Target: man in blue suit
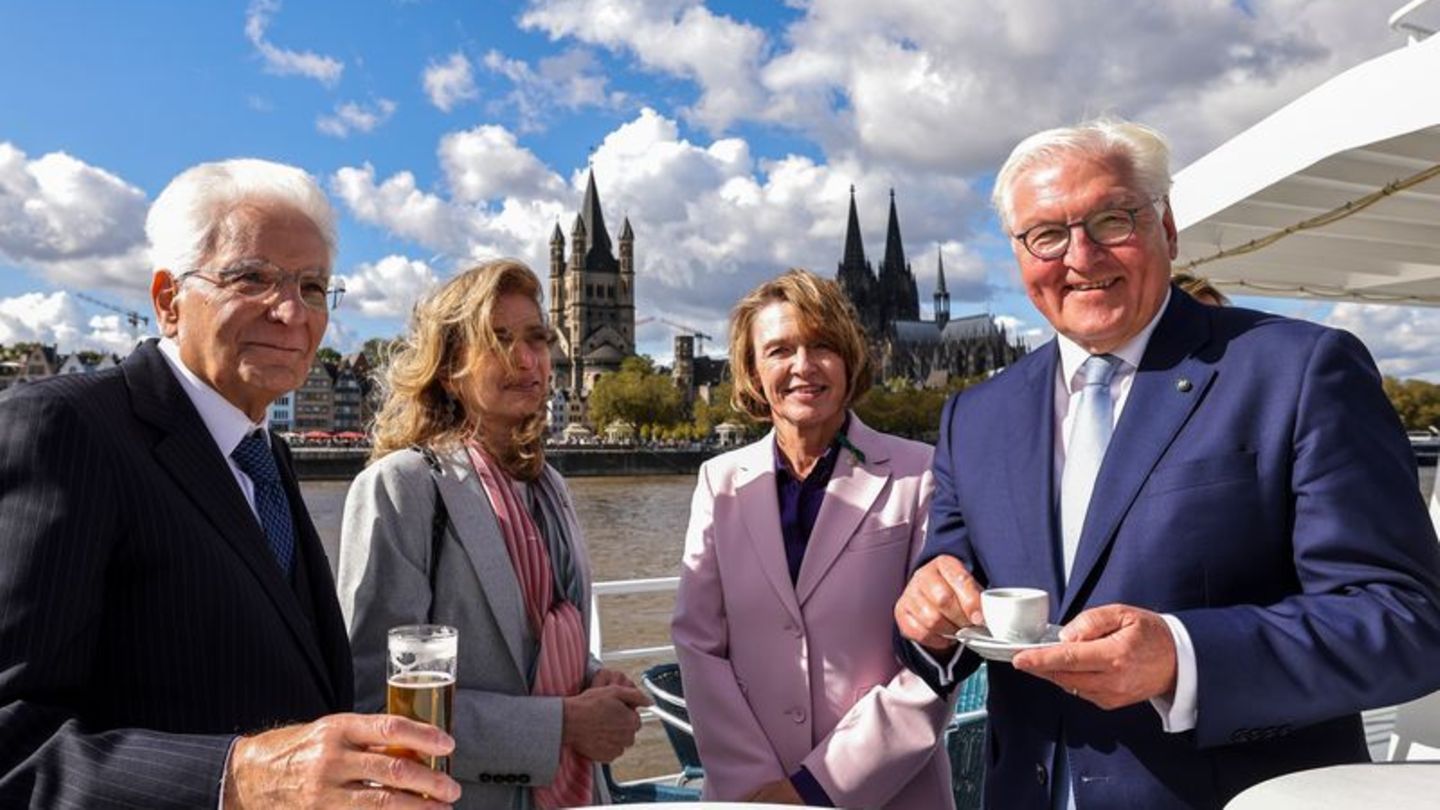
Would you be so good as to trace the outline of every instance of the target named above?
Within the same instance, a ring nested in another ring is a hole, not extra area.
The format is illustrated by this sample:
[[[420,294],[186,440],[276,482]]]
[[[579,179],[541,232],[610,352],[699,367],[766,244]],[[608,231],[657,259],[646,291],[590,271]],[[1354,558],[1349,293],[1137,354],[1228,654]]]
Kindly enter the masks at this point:
[[[1063,643],[991,665],[986,800],[993,807],[1219,807],[1249,785],[1290,771],[1368,759],[1359,710],[1412,699],[1440,685],[1440,550],[1419,494],[1413,456],[1366,349],[1348,333],[1255,311],[1202,306],[1168,282],[1178,240],[1169,205],[1168,149],[1159,134],[1139,125],[1107,120],[1041,133],[1019,144],[996,179],[995,204],[1012,241],[1026,292],[1058,336],[993,379],[951,400],[944,412],[934,466],[937,485],[926,551],[895,611],[902,657],[937,690],[949,689],[979,664],[950,637],[961,628],[982,622],[979,593],[986,586],[1029,586],[1048,590]]]

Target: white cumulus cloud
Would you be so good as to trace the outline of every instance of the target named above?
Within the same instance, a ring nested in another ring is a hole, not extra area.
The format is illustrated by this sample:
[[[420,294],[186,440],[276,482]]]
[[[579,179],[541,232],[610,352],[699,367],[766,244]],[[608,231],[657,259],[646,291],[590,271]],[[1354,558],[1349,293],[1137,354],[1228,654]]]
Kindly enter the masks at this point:
[[[299,51],[281,48],[275,45],[266,38],[267,29],[281,6],[280,0],[253,0],[246,13],[245,34],[262,58],[267,71],[279,75],[299,75],[314,79],[329,87],[333,87],[340,81],[344,68],[344,63],[337,59],[310,51]]]
[[[710,11],[700,0],[534,0],[520,19],[521,28],[545,31],[553,40],[568,37],[634,56],[644,68],[693,80],[701,88],[697,102],[685,111],[686,116],[712,131],[722,130],[738,119],[753,115],[763,106],[764,96],[758,73],[766,43],[765,33],[756,27]]]
[[[484,64],[488,69],[509,79],[514,88],[506,97],[506,102],[516,110],[521,131],[542,130],[552,111],[558,109],[573,111],[588,107],[619,108],[628,98],[623,92],[607,91],[608,80],[591,51],[580,49],[571,49],[558,55],[543,58],[533,67],[523,60],[509,58],[492,49],[484,56]]]
[[[471,64],[463,53],[456,52],[443,62],[431,62],[424,71],[422,81],[425,92],[433,105],[442,111],[448,113],[461,103],[477,99],[479,95],[474,79]]]
[[[758,160],[745,139],[727,137],[700,144],[681,136],[677,121],[648,108],[607,135],[591,158],[611,240],[616,242],[627,216],[635,232],[639,314],[669,317],[721,337],[730,306],[745,290],[791,266],[805,266],[831,278],[842,253],[851,183],[858,187],[857,203],[868,256],[877,264],[883,256],[889,189],[895,187],[906,245],[923,301],[928,303],[934,286],[937,245],[944,244],[953,315],[970,314],[994,283],[984,262],[962,243],[967,219],[981,203],[964,180],[935,172],[899,172],[848,161],[819,162],[802,156]],[[354,217],[458,262],[502,255],[519,256],[544,276],[548,272],[550,236],[557,222],[568,244],[587,178],[586,169],[573,170],[564,182],[502,127],[487,126],[446,135],[438,149],[444,179],[435,190],[419,189],[411,171],[379,179],[371,166],[341,168],[330,186]],[[663,341],[650,350],[667,353],[670,339],[664,329],[642,332],[642,340]]]
[[[32,270],[56,284],[138,288],[149,283],[149,274],[143,225],[149,202],[142,191],[113,174],[61,152],[52,152],[32,160],[10,143],[0,141],[0,258]]]
[[[29,293],[9,298],[0,298],[0,345],[20,342],[37,342],[53,345],[62,353],[84,350],[116,353],[124,357],[145,333],[130,328],[119,314],[91,314],[85,304],[66,292]]]
[[[371,104],[364,104],[357,102],[346,102],[338,104],[333,115],[318,116],[316,123],[317,132],[335,137],[346,138],[352,132],[368,133],[387,122],[393,115],[397,107],[395,101],[381,98]]]
[[[340,277],[347,288],[342,300],[342,309],[357,309],[362,315],[376,317],[407,317],[416,301],[437,283],[437,273],[424,261],[412,259],[405,256],[392,254],[372,263],[362,263],[356,266],[353,273]]]
[[[1421,378],[1440,383],[1440,355],[1435,350],[1440,344],[1440,309],[1352,303],[1342,303],[1334,306],[1324,321],[1328,324],[1351,332],[1361,339],[1375,357],[1382,373],[1403,378]]]

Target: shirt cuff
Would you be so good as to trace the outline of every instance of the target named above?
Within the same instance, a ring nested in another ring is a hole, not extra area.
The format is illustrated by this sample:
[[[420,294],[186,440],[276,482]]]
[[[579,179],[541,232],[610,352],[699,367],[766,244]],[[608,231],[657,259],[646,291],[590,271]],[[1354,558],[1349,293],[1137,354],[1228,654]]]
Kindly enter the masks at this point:
[[[942,689],[947,689],[955,683],[955,665],[960,663],[960,658],[965,652],[965,644],[956,645],[955,652],[950,653],[950,660],[942,664],[918,641],[911,641],[910,646],[915,648],[915,652],[920,653],[920,658],[939,674],[937,681]]]
[[[1198,716],[1197,666],[1194,647],[1187,630],[1179,619],[1169,614],[1161,614],[1170,632],[1175,648],[1177,673],[1175,690],[1173,696],[1158,696],[1150,699],[1151,704],[1160,717],[1165,733],[1180,733],[1195,728]]]
[[[806,766],[802,765],[796,772],[789,777],[791,783],[797,793],[807,806],[816,807],[835,807],[827,793]]]
[[[234,751],[235,746],[241,737],[237,736],[231,740],[224,762],[222,763],[221,778],[219,785],[219,792],[216,805],[216,810],[224,810],[225,802],[225,797],[226,781],[229,770],[229,764]]]

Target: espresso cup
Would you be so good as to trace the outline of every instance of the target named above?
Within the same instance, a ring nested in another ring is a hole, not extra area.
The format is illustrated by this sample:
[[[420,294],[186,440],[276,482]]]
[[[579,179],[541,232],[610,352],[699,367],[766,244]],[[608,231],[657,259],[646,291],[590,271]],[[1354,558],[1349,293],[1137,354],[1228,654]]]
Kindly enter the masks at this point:
[[[1032,588],[990,588],[981,593],[981,602],[986,626],[991,636],[998,640],[1015,643],[1029,643],[1039,641],[1047,630],[1049,613],[1049,593],[1043,590]]]

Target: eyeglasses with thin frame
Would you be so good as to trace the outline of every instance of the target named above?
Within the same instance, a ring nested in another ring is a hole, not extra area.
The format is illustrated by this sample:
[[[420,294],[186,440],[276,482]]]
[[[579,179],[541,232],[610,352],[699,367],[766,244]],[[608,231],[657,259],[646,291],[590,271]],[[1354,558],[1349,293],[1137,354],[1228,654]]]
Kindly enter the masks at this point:
[[[293,282],[298,288],[301,300],[309,309],[320,312],[336,308],[345,290],[343,283],[337,282],[332,286],[327,275],[314,271],[287,271],[265,260],[249,258],[214,271],[212,275],[195,269],[179,275],[179,280],[191,277],[198,277],[229,293],[251,299],[267,299],[286,283]]]
[[[1041,223],[1011,236],[1022,243],[1032,255],[1041,260],[1052,260],[1063,256],[1068,250],[1073,230],[1076,226],[1081,226],[1089,240],[1102,246],[1116,246],[1128,240],[1136,231],[1138,213],[1149,206],[1161,204],[1167,198],[1163,195],[1156,195],[1139,206],[1110,208],[1094,212],[1079,220],[1066,223]]]

